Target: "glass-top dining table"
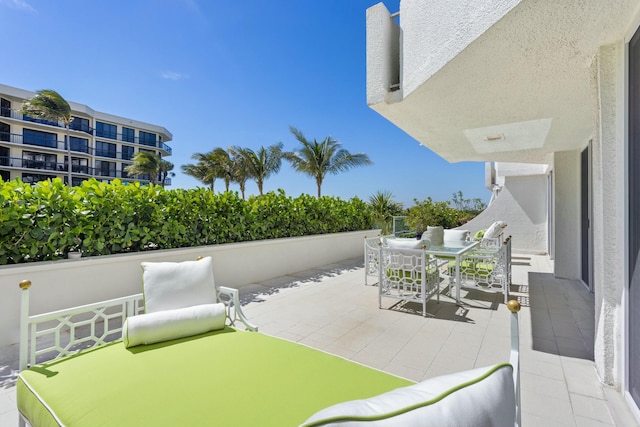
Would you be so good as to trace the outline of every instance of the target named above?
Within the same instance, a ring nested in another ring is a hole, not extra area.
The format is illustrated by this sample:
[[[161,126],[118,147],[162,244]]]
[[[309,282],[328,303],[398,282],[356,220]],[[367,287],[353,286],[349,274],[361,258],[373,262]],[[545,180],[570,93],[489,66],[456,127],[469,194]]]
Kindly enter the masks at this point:
[[[461,259],[464,254],[479,245],[480,241],[471,241],[467,242],[462,242],[453,244],[445,242],[443,245],[431,245],[424,250],[427,254],[443,260],[448,260],[455,259],[455,276],[454,281],[456,293],[455,294],[456,303],[461,305],[460,298],[461,282],[460,273]]]

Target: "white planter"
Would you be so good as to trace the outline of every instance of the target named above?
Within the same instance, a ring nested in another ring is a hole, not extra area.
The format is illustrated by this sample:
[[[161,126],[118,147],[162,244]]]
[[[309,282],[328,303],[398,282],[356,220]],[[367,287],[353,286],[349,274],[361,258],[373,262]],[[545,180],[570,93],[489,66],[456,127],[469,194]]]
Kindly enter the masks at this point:
[[[67,253],[67,258],[70,259],[80,259],[82,255],[82,252],[78,251],[71,251]]]

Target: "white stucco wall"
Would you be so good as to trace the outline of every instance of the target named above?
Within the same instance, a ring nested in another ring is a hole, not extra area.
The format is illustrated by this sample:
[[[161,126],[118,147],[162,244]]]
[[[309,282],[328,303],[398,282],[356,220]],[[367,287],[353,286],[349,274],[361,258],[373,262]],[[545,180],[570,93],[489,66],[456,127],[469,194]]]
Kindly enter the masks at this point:
[[[400,66],[400,29],[395,20],[391,19],[391,14],[383,3],[379,3],[367,9],[366,14],[367,29],[366,40],[366,66],[367,102],[371,104],[386,101],[390,91],[390,85],[399,82]]]
[[[140,263],[144,261],[176,261],[193,260],[200,256],[212,256],[216,284],[237,288],[250,284],[336,262],[363,256],[363,237],[377,235],[379,230],[353,232],[217,245],[85,258],[78,260],[65,260],[22,264],[0,267],[0,347],[18,342],[19,338],[20,295],[19,282],[25,279],[32,280],[30,295],[30,314],[36,314],[134,294],[142,291]]]
[[[624,320],[623,299],[626,265],[624,223],[626,204],[624,190],[625,157],[623,124],[624,106],[623,54],[624,50],[622,45],[614,45],[601,48],[594,68],[597,73],[598,104],[596,108],[599,113],[599,132],[595,132],[592,144],[592,155],[593,251],[594,255],[593,278],[595,301],[595,334],[594,355],[597,370],[603,382],[619,387],[624,377]]]
[[[580,151],[556,152],[554,158],[554,177],[555,201],[554,205],[555,255],[555,276],[560,278],[579,279],[581,270],[580,247]]]
[[[522,0],[497,0],[475,1],[471,0],[454,2],[437,0],[401,0],[400,5],[400,17],[403,30],[403,72],[402,76],[404,96],[407,96],[431,77],[519,3]]]
[[[551,167],[547,164],[523,163],[495,162],[496,175],[501,176],[519,176],[542,175],[546,175]]]
[[[530,176],[520,176],[502,177],[504,181],[504,186],[498,195],[488,207],[479,215],[459,228],[469,230],[473,235],[476,231],[488,228],[493,222],[500,220],[508,223],[504,234],[512,236],[512,248],[516,252],[541,254],[546,253],[547,243],[547,227],[546,214],[547,210],[546,175],[532,175]]]

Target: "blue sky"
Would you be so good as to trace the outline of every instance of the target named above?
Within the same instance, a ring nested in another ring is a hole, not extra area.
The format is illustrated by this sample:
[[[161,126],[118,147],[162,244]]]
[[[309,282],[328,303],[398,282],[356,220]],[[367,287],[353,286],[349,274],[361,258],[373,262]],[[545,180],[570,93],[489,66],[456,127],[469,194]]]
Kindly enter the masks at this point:
[[[4,36],[4,66],[0,68],[0,83],[28,90],[54,89],[68,100],[82,103],[100,111],[164,126],[173,134],[171,162],[176,165],[172,188],[191,188],[202,184],[180,172],[180,165],[193,162],[191,154],[234,145],[255,149],[281,142],[288,151],[298,146],[288,127],[298,127],[308,139],[334,137],[350,152],[366,152],[375,164],[326,178],[322,188],[323,194],[348,198],[356,196],[366,200],[377,191],[390,191],[407,208],[417,199],[450,200],[452,193],[462,190],[466,198],[490,199],[490,193],[484,186],[484,163],[448,163],[366,106],[365,10],[377,0],[266,0],[134,0],[124,1],[46,0],[0,0],[0,19]],[[282,188],[290,196],[317,193],[314,179],[295,172],[285,162],[280,173],[265,181],[265,192]],[[399,10],[399,0],[384,2],[391,12]],[[247,182],[247,193],[257,194],[256,184]],[[223,189],[223,182],[217,181],[216,190]]]

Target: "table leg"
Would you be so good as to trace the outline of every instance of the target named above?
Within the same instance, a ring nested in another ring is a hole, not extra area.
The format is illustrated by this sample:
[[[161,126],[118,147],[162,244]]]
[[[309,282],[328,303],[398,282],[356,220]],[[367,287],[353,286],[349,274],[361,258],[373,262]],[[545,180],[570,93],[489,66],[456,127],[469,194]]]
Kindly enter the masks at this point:
[[[460,256],[456,254],[455,260],[456,258],[456,275],[455,279],[456,285],[456,302],[459,306],[460,304],[460,290],[461,286],[460,277]]]

